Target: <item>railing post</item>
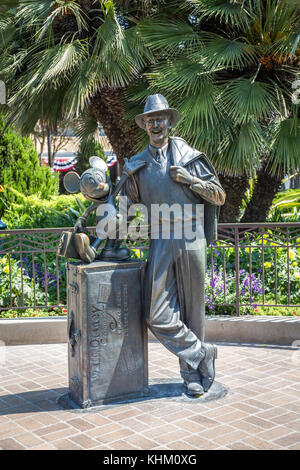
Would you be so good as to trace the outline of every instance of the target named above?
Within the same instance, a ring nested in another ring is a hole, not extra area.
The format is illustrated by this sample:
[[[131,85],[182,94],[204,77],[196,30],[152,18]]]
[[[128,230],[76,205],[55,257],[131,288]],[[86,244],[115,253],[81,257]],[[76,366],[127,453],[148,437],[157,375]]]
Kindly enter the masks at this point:
[[[239,232],[238,225],[234,227],[235,232],[234,232],[235,252],[235,272],[236,292],[236,316],[240,316],[240,285],[239,287],[240,282],[239,261]]]

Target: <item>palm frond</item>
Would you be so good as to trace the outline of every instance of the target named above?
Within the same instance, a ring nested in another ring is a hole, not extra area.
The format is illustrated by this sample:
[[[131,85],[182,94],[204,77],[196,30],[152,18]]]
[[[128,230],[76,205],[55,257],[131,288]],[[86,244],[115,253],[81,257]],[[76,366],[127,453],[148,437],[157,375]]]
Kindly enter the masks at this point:
[[[181,116],[182,124],[181,128],[185,135],[191,135],[200,128],[205,129],[208,135],[212,126],[217,128],[221,118],[219,104],[219,90],[213,83],[208,81],[209,82],[199,84],[198,89],[195,94],[186,94],[181,99],[177,99],[175,104]]]
[[[283,37],[291,33],[296,25],[299,23],[300,16],[299,5],[297,7],[293,5],[283,1],[272,1],[264,2],[260,0],[261,5],[261,9],[264,9],[264,32],[270,32],[271,37],[275,39],[278,37]]]
[[[236,126],[232,128],[228,127],[227,135],[220,144],[218,153],[216,159],[216,165],[224,171],[230,174],[246,173],[250,176],[253,176],[253,171],[260,166],[260,160],[261,150],[264,145],[263,135],[258,124],[254,122],[249,122]]]
[[[97,30],[95,34],[95,41],[93,49],[92,55],[105,57],[106,55],[110,53],[113,48],[116,51],[123,51],[123,44],[124,34],[122,29],[119,23],[115,12],[114,5],[112,1],[104,2],[105,8],[101,9],[104,11],[104,18],[100,17],[102,21],[101,26]]]
[[[40,42],[43,38],[53,36],[53,24],[65,16],[70,15],[75,18],[77,26],[77,33],[87,28],[87,23],[85,15],[82,11],[80,4],[73,0],[58,0],[54,1],[44,0],[30,0],[24,2],[20,1],[20,6],[16,9],[15,21],[20,29],[30,33],[32,43],[33,37],[35,41]]]
[[[238,40],[222,37],[216,34],[200,33],[199,36],[202,46],[194,50],[189,56],[191,60],[204,62],[206,67],[212,70],[221,68],[236,69],[234,68],[242,69],[252,64],[257,63],[258,56],[256,48],[246,42],[242,42]]]
[[[12,40],[15,34],[16,30],[13,20],[11,17],[0,18],[0,50],[6,48]]]
[[[289,57],[293,56],[297,51],[299,49],[300,41],[300,25],[295,31],[290,34],[286,36],[280,37],[272,46],[272,51],[280,55],[280,57],[288,56]]]
[[[14,96],[9,101],[10,106],[7,120],[15,125],[22,134],[28,134],[32,132],[36,124],[40,120],[47,122],[52,128],[57,128],[61,122],[65,119],[64,110],[62,106],[64,91],[63,89],[52,90],[48,89],[42,94],[36,94],[31,97],[27,94],[20,93]]]
[[[37,0],[1,0],[1,5],[8,8],[12,8],[28,4],[33,4],[37,3]]]
[[[193,147],[209,155],[214,165],[216,165],[216,161],[219,149],[220,142],[225,133],[224,123],[220,116],[216,122],[216,125],[206,125],[205,121],[200,124],[202,125],[197,125],[197,117],[194,121],[194,125],[191,126],[184,111],[183,105],[180,106],[180,120],[176,127],[172,133],[174,135],[178,135],[184,138]]]
[[[137,27],[133,27],[128,29],[124,32],[124,36],[123,47],[124,53],[134,58],[138,68],[141,69],[145,67],[149,64],[154,63],[155,59],[153,54],[149,47],[147,47],[143,40],[142,36],[138,32]]]
[[[89,111],[90,110],[86,110],[85,112],[81,114],[75,122],[73,126],[76,134],[79,138],[81,142],[86,141],[90,140],[89,139],[97,137],[98,131],[98,123],[96,119]]]
[[[248,24],[250,20],[250,16],[247,10],[247,5],[252,1],[248,2],[236,0],[188,0],[188,4],[189,3],[194,6],[194,12],[202,18],[213,18],[219,22],[223,22],[228,25],[236,27],[239,24],[244,27]]]
[[[58,44],[35,55],[32,60],[30,65],[32,70],[36,70],[35,77],[36,75],[36,84],[37,90],[40,90],[50,82],[55,86],[55,84],[60,82],[61,78],[69,76],[73,71],[79,67],[87,55],[87,45],[86,41],[80,40],[75,40],[66,44]]]
[[[28,30],[42,24],[47,18],[51,13],[55,7],[56,2],[52,0],[53,1],[41,0],[37,1],[33,0],[29,0],[24,2],[20,1],[19,3],[19,7],[16,11],[16,16],[15,14],[16,21],[22,28],[26,28]]]
[[[203,83],[207,83],[209,80],[209,75],[204,65],[185,59],[173,61],[161,62],[160,64],[152,69],[154,70],[144,75],[149,81],[152,87],[158,90],[160,89],[179,97],[183,95],[194,94],[200,89],[201,93],[203,90]]]
[[[94,95],[102,83],[103,77],[96,62],[95,58],[90,56],[86,60],[82,62],[81,67],[74,72],[66,88],[65,103],[66,109],[68,109],[71,116],[73,114],[77,116],[82,112],[89,101],[90,97]]]
[[[277,121],[274,126],[274,130],[272,134],[272,139],[270,142],[270,151],[269,168],[272,173],[281,173],[282,171],[286,174],[290,172],[299,171],[300,167],[300,120],[296,115],[288,119],[282,119]]]
[[[278,196],[274,198],[274,203],[273,201],[272,209],[273,209],[279,206],[284,207],[293,206],[294,204],[292,203],[298,203],[299,207],[300,205],[300,189],[296,189],[292,190],[288,191],[290,192],[285,192],[285,194],[279,193],[279,195]]]
[[[123,86],[129,82],[133,77],[138,75],[139,72],[151,55],[142,42],[136,31],[131,30],[125,34],[120,25],[112,1],[105,2],[105,13],[100,27],[96,30],[93,50],[91,56],[94,60],[94,66],[99,69],[99,73],[102,77],[103,84],[109,85],[115,87]]]
[[[255,120],[266,119],[272,113],[279,112],[279,105],[276,93],[270,84],[240,77],[225,85],[222,95],[222,100],[225,112],[232,116],[232,118],[236,120],[240,123],[245,123],[255,119]]]
[[[161,54],[178,52],[183,48],[187,49],[192,45],[194,45],[199,42],[199,36],[194,32],[192,27],[188,23],[168,18],[169,19],[161,18],[147,18],[147,19],[139,23],[137,27],[138,32],[141,34],[146,45],[153,51],[160,51]]]

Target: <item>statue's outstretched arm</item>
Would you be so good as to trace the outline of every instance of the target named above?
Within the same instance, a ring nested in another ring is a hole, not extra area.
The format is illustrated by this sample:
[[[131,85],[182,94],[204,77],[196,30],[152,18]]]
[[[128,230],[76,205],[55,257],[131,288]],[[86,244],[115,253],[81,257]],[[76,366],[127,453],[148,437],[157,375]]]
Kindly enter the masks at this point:
[[[74,232],[79,233],[86,233],[86,224],[88,217],[92,212],[96,210],[99,205],[100,204],[95,202],[89,206],[77,220],[77,221],[74,228]]]

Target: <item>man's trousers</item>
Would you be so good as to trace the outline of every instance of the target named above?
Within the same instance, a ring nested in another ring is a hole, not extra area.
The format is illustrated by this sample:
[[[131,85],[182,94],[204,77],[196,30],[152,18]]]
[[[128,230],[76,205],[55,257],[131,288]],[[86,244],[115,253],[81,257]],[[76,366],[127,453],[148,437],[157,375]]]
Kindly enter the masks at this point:
[[[149,328],[159,341],[169,350],[178,356],[180,364],[180,369],[183,379],[189,381],[199,381],[198,366],[203,357],[201,350],[201,343],[204,339],[205,329],[205,280],[206,258],[206,239],[200,239],[190,244],[184,240],[171,240],[160,239],[151,241],[145,279],[145,303],[147,323]]]

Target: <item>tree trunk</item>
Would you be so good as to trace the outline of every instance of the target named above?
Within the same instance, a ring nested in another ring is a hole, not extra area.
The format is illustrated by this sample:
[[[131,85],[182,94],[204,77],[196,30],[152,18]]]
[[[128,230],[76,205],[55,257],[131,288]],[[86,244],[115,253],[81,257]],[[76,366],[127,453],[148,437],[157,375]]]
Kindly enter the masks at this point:
[[[51,132],[49,128],[47,130],[47,137],[48,155],[48,164],[50,168],[52,168],[54,163],[54,160],[52,152]]]
[[[135,123],[128,128],[124,121],[124,109],[122,103],[122,89],[116,89],[106,88],[101,90],[91,99],[91,110],[98,122],[102,124],[104,131],[110,142],[121,166],[122,167],[124,163],[124,159],[133,156],[136,152],[138,127]]]
[[[223,188],[226,193],[226,202],[221,208],[219,222],[222,223],[238,222],[239,217],[240,213],[240,209],[245,193],[249,186],[249,179],[246,175],[236,176],[225,176],[221,174],[218,174],[219,179],[221,184]]]
[[[257,173],[257,179],[253,191],[253,195],[250,201],[247,206],[244,214],[240,222],[263,222],[265,221],[273,201],[274,197],[279,190],[282,184],[283,174],[279,175],[271,175],[266,168],[266,162],[264,162],[261,169]]]

